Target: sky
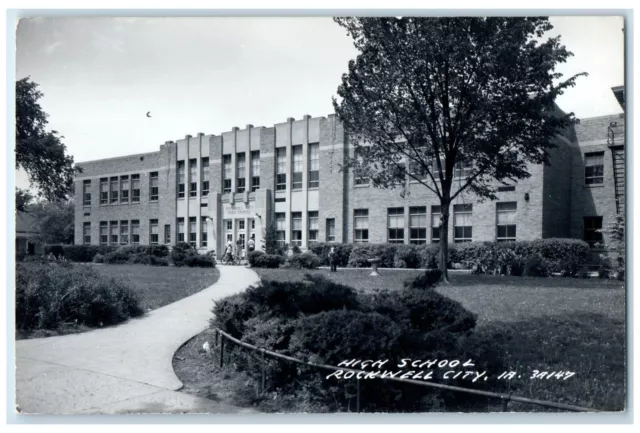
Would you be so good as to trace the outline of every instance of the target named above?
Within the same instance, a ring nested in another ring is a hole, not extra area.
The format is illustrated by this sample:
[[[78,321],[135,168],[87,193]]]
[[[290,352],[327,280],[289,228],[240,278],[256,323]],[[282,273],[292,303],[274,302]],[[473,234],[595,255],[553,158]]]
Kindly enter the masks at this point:
[[[316,17],[290,18],[57,18],[24,18],[17,24],[16,80],[30,75],[44,94],[40,104],[49,115],[49,128],[61,132],[68,151],[77,162],[155,151],[166,141],[180,139],[200,132],[217,134],[247,125],[268,126],[285,121],[289,117],[299,119],[304,115],[325,116],[333,112],[332,100],[349,60],[358,55],[345,31],[329,18]],[[617,113],[621,110],[610,89],[624,83],[623,21],[621,17],[584,17],[551,17],[554,28],[547,36],[562,35],[562,43],[575,55],[557,69],[567,77],[580,72],[590,73],[556,101],[563,110],[582,118]],[[26,174],[17,172],[16,186],[28,187]]]

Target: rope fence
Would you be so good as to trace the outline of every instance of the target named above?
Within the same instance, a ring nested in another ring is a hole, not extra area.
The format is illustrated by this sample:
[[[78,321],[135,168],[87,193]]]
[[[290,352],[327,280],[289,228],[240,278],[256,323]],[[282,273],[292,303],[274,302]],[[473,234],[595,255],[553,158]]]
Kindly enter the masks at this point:
[[[508,405],[510,401],[523,403],[575,412],[602,412],[596,409],[554,402],[528,398],[511,394],[493,392],[467,388],[431,382],[425,382],[412,379],[404,379],[393,377],[376,377],[375,379],[385,380],[414,385],[483,396],[501,400],[503,411],[508,411]],[[305,361],[255,346],[237,339],[218,328],[214,329],[216,346],[219,347],[219,365],[221,369],[224,365],[224,351],[226,339],[246,349],[260,353],[262,364],[260,387],[260,392],[264,392],[266,383],[265,364],[264,360],[266,355],[270,357],[321,369],[333,371],[341,371],[367,374],[365,370],[352,369]],[[356,409],[359,414],[361,410],[360,379],[356,376]]]

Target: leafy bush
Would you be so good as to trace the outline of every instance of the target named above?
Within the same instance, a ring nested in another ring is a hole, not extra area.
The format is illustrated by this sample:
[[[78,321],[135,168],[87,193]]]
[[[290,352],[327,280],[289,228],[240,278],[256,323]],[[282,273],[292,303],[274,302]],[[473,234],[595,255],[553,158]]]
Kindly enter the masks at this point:
[[[129,318],[143,314],[137,296],[129,287],[118,281],[102,276],[90,267],[69,265],[28,263],[16,266],[16,326],[19,331],[28,331],[39,329],[56,329],[63,325],[105,326],[119,323]]]
[[[247,256],[248,262],[250,266],[255,267],[255,264],[258,259],[259,261],[259,257],[263,256],[266,254],[262,251],[257,250],[250,252]]]
[[[420,290],[430,289],[436,286],[440,281],[442,276],[442,272],[437,269],[428,269],[421,275],[412,280],[405,281],[404,284],[405,289],[422,289]]]
[[[524,272],[524,276],[541,277],[545,277],[549,276],[549,269],[543,258],[539,255],[534,255],[527,258],[525,265]]]
[[[395,252],[396,252],[397,244],[373,244],[364,243],[354,245],[349,258],[347,266],[356,268],[369,267],[372,265],[368,260],[374,258],[380,258],[381,260],[379,266],[383,268],[393,268]]]
[[[417,245],[410,245],[398,244],[395,249],[394,262],[393,267],[398,268],[411,268],[413,269],[421,267],[421,256]]]
[[[246,294],[242,293],[229,296],[214,302],[214,306],[212,311],[214,316],[210,321],[210,326],[218,328],[237,338],[241,338],[245,332],[246,327],[245,322],[256,315],[259,308],[256,304],[247,302],[245,298]]]
[[[311,252],[304,252],[306,253],[296,254],[286,259],[284,267],[288,268],[301,269],[317,269],[320,265],[321,261],[318,256]]]
[[[105,255],[104,258],[104,263],[111,264],[124,264],[129,262],[130,254],[125,252],[116,250]]]
[[[191,267],[215,267],[215,260],[212,255],[204,254],[200,254],[188,243],[181,242],[174,246],[171,252],[170,257],[173,264],[178,267],[186,266]]]
[[[329,261],[328,254],[332,247],[334,248],[335,254],[334,258],[335,262],[338,267],[346,267],[348,263],[350,255],[354,245],[353,244],[331,243],[314,242],[314,243],[310,245],[310,250],[320,258],[321,262],[321,266],[329,266]]]
[[[537,270],[532,272],[537,274],[546,275],[553,273],[560,273],[567,276],[575,276],[579,269],[586,263],[590,247],[584,241],[572,239],[540,239],[542,240],[498,243],[490,242],[474,242],[457,245],[451,256],[452,261],[460,262],[467,268],[477,273],[521,275],[526,273],[526,265],[528,261],[536,263]]]
[[[105,245],[45,245],[44,249],[45,255],[51,253],[57,258],[64,256],[66,259],[72,262],[86,262],[84,263],[92,262],[94,256],[99,253],[105,255],[110,252],[115,251],[117,247]]]
[[[286,317],[296,317],[300,314],[313,314],[334,309],[353,309],[357,307],[356,292],[350,287],[335,283],[319,275],[306,274],[304,281],[274,281],[270,280],[262,281],[259,285],[251,287],[244,292],[246,302],[266,308],[276,315]]]
[[[253,256],[251,257],[249,262],[252,267],[261,268],[278,268],[284,260],[282,256],[274,254],[266,254],[260,251],[255,251],[249,254]]]
[[[440,246],[437,244],[430,245],[425,245],[419,250],[420,258],[420,267],[428,269],[438,269],[440,260],[439,256],[440,252]],[[450,248],[450,257],[452,251]]]
[[[105,263],[105,256],[99,253],[93,257],[92,263]]]

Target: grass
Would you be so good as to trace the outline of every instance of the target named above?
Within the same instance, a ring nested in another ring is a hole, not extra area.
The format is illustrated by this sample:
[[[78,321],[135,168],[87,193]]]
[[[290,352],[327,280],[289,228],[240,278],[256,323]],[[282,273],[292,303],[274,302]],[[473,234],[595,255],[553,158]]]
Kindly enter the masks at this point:
[[[176,267],[172,266],[166,267],[126,264],[102,265],[91,265],[102,275],[121,280],[130,286],[139,296],[141,305],[144,311],[154,310],[194,294],[212,285],[219,279],[220,273],[217,268],[198,268]]]
[[[507,382],[508,391],[520,396],[581,406],[608,411],[624,411],[626,392],[626,330],[625,326],[626,294],[622,282],[610,280],[588,279],[482,276],[463,274],[451,274],[451,284],[438,286],[436,290],[460,303],[479,317],[473,339],[476,345],[493,349],[493,354],[485,353],[487,359],[497,356],[522,377]],[[404,280],[416,277],[422,271],[381,269],[379,277],[370,277],[371,269],[343,270],[333,273],[323,269],[310,271],[289,269],[254,269],[261,278],[284,281],[302,279],[305,273],[321,273],[336,282],[348,285],[364,293],[384,289],[402,289]],[[242,387],[242,380],[226,370],[221,371],[213,368],[194,382],[194,389],[204,386],[219,388],[215,394],[237,399],[234,404],[250,405],[251,397],[229,397],[229,389],[235,389],[238,396],[246,394]],[[553,379],[530,379],[533,370],[544,371],[573,371],[576,375],[566,381]],[[508,408],[512,411],[556,411],[552,409],[511,402]],[[500,404],[488,401],[486,407],[478,410],[501,410]]]

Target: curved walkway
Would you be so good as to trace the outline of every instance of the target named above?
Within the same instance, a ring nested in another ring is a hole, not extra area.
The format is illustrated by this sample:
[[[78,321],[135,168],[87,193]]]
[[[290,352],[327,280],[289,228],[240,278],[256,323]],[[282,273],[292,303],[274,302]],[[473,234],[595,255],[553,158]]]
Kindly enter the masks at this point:
[[[214,285],[191,296],[153,311],[140,318],[130,320],[123,324],[80,334],[16,341],[16,402],[22,413],[57,414],[84,413],[235,413],[247,410],[176,392],[183,386],[173,371],[172,361],[175,351],[187,340],[207,328],[214,300],[242,291],[260,280],[255,271],[242,267],[220,267],[220,278]]]

